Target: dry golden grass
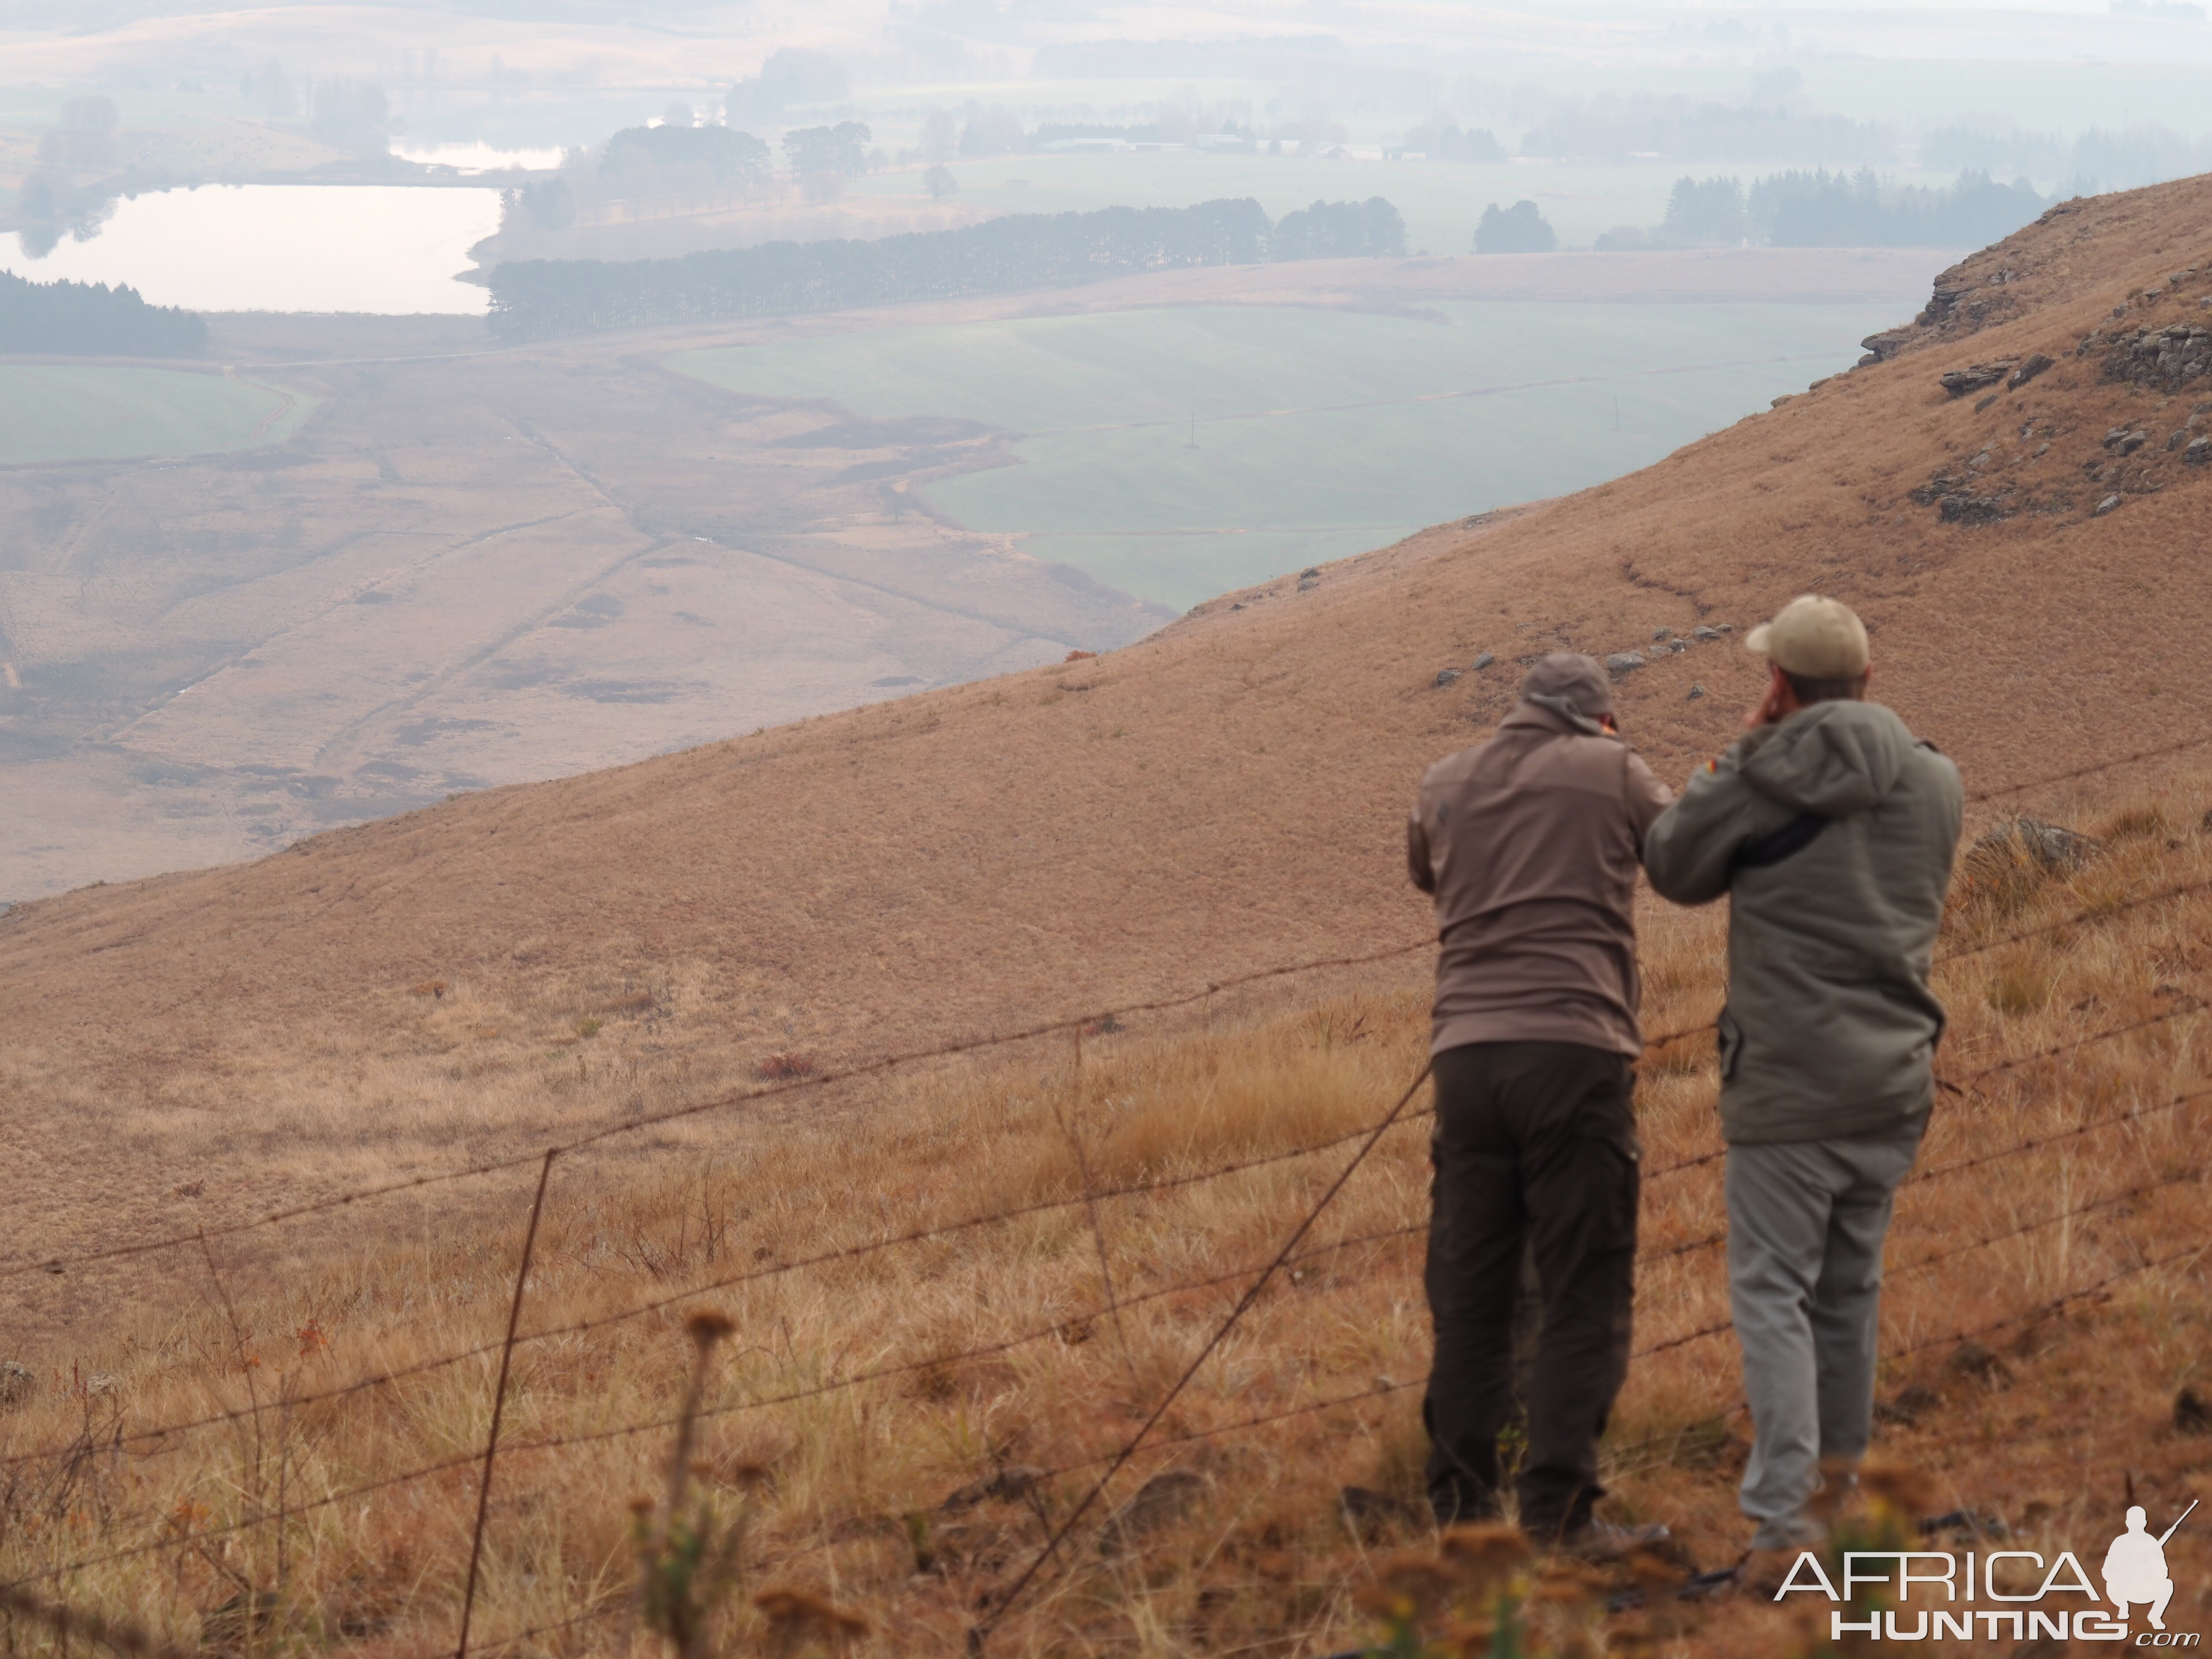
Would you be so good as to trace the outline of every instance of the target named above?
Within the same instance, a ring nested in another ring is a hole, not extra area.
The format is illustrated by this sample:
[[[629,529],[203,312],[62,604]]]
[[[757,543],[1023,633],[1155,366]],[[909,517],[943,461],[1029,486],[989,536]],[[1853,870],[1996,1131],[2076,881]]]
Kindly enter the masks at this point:
[[[0,1151],[27,1171],[11,1220],[31,1255],[225,1219],[350,1183],[380,1162],[406,1170],[527,1144],[522,1126],[619,1112],[633,1089],[656,1100],[718,1090],[781,1054],[840,1060],[1147,996],[1268,963],[1382,945],[1423,928],[1395,842],[1421,769],[1488,728],[1510,702],[1518,661],[1552,647],[1611,653],[1725,622],[1738,633],[1654,659],[1620,682],[1622,726],[1669,780],[1720,747],[1759,688],[1740,630],[1808,589],[1845,598],[1874,630],[1880,694],[1986,788],[2209,730],[2203,682],[2185,672],[2212,626],[2202,550],[2212,474],[2167,447],[2196,401],[2111,380],[2073,348],[2123,300],[2142,319],[2194,318],[2212,290],[2212,179],[2102,198],[1973,256],[1945,278],[1972,295],[1904,356],[1844,375],[1593,491],[1433,531],[1322,574],[1224,597],[1127,649],[775,728],[550,785],[483,791],[240,866],[72,893],[0,915],[0,974],[9,1012]],[[599,363],[675,339],[641,335],[484,368],[544,392],[523,414],[619,500],[675,501],[706,532],[744,477],[684,463],[713,488],[672,497],[664,422],[611,422]],[[1960,472],[2012,483],[2023,510],[1999,523],[1946,521],[1925,487]],[[136,1286],[94,1278],[40,1283],[21,1316],[48,1329],[86,1320]],[[2057,366],[1985,406],[1941,389],[1947,369],[2033,350]],[[838,574],[908,591],[919,568],[896,539],[837,544]],[[671,1017],[621,1015],[591,1000],[629,984],[690,1000]],[[420,437],[449,434],[463,404],[408,381]],[[1395,276],[1346,270],[1346,301],[1414,297]],[[2120,422],[2154,441],[2117,459],[2100,436]],[[1667,256],[1656,265],[1691,281],[1704,256]]]
[[[17,1253],[2,1264],[40,1391],[0,1414],[0,1574],[217,1653],[326,1646],[408,1656],[451,1646],[530,1177],[526,1167],[54,1278],[22,1269],[51,1253],[180,1231],[711,1099],[761,1078],[1165,990],[1283,959],[1376,948],[1420,928],[1389,844],[1419,766],[1485,728],[1510,696],[1510,669],[1438,690],[1438,666],[1565,646],[1609,652],[1708,618],[1744,623],[1808,586],[1851,599],[1874,627],[1884,694],[1987,788],[2190,735],[2203,691],[2155,664],[2202,643],[2202,470],[2133,461],[2125,512],[2094,518],[2069,470],[2112,468],[2099,432],[2185,416],[2074,358],[1988,410],[1943,398],[1934,376],[1962,361],[2071,343],[2212,238],[2212,190],[2198,180],[2100,201],[1968,260],[1969,325],[1699,443],[1640,477],[1334,568],[1314,593],[1254,592],[1082,671],[950,691],[326,836],[256,866],[48,900],[0,919],[12,1022],[0,1061]],[[851,1609],[878,1653],[949,1653],[1183,1372],[1352,1152],[1273,1158],[1370,1125],[1419,1068],[1422,995],[1377,970],[1241,995],[1191,1018],[1059,1042],[646,1127],[555,1165],[491,1499],[475,1640],[567,1656],[625,1642],[637,1495],[659,1492],[695,1358],[685,1318],[712,1305],[736,1325],[715,1358],[698,1458],[724,1519],[744,1506],[747,1577],[719,1638],[733,1652],[848,1640]],[[1885,1314],[1884,1450],[1922,1472],[1936,1504],[2000,1514],[2030,1548],[2108,1538],[2125,1489],[2167,1516],[2206,1486],[2212,1448],[2175,1395],[2209,1389],[2203,1288],[2207,783],[2151,763],[2006,799],[2108,837],[2105,853],[2061,878],[2014,860],[1959,889],[1937,977],[1955,1018],[1940,1063],[1950,1085],[1899,1216]],[[998,1654],[1322,1653],[1372,1628],[1358,1601],[1386,1547],[1425,1542],[1410,1520],[1346,1522],[1341,1487],[1416,1495],[1426,1321],[1415,1273],[1427,1176],[1415,1122],[1389,1133],[991,1643]],[[1649,1176],[1637,1361],[1608,1443],[1615,1514],[1667,1518],[1700,1563],[1733,1559],[1744,1430],[1722,1280],[1710,1021],[1721,995],[1723,916],[1650,905],[1644,921],[1654,1049],[1639,1091]],[[1725,740],[1757,669],[1716,643],[1655,660],[1623,684],[1624,722],[1670,775]],[[1753,1659],[1800,1640],[1765,1607],[1680,1610],[1663,1598],[1606,1626],[1616,1649]],[[1984,450],[2051,506],[1995,526],[1949,525],[1911,495],[1935,471]],[[2201,1529],[2176,1536],[2177,1626],[2201,1620],[2212,1576]]]
[[[774,1118],[706,1119],[639,1153],[580,1155],[555,1166],[515,1357],[473,1640],[553,1655],[613,1651],[630,1620],[632,1496],[659,1492],[694,1355],[684,1318],[710,1306],[735,1322],[711,1376],[696,1457],[723,1514],[747,1507],[746,1577],[720,1632],[732,1651],[802,1643],[835,1607],[870,1621],[860,1651],[948,1654],[1181,1374],[1352,1150],[1276,1158],[1371,1125],[1418,1073],[1426,1028],[1420,989],[1378,982],[1083,1039],[1031,1046],[871,1091],[789,1097]],[[2194,829],[2195,779],[2146,796],[2081,800],[2108,847],[2073,874],[1960,890],[1937,977],[1954,1018],[1940,1065],[1950,1083],[1893,1234],[1884,1381],[1886,1451],[1933,1477],[1936,1506],[2002,1514],[2020,1535],[2087,1548],[2112,1530],[2124,1474],[2160,1513],[2206,1490],[2212,1443],[2171,1427],[2176,1390],[2206,1384],[2202,1269],[2207,1103],[2171,1105],[2206,1084],[2206,893],[2136,901],[2212,878],[2212,837]],[[35,1356],[39,1392],[0,1418],[0,1575],[191,1644],[240,1653],[331,1646],[404,1656],[451,1650],[511,1280],[534,1170],[414,1199],[404,1228],[364,1214],[356,1250],[325,1220],[209,1246],[191,1293],[112,1309],[105,1341]],[[1417,1499],[1426,1328],[1417,1273],[1427,1170],[1419,1118],[1389,1133],[991,1643],[1000,1654],[1324,1653],[1370,1632],[1376,1552],[1424,1540],[1412,1520],[1346,1522],[1340,1486]],[[1692,1031],[1646,1059],[1638,1097],[1648,1167],[1637,1362],[1609,1439],[1615,1514],[1668,1520],[1701,1564],[1724,1564],[1741,1547],[1732,1491],[1746,1440],[1732,1338],[1690,1335],[1725,1321],[1717,1162],[1708,1021],[1721,995],[1722,912],[1645,909],[1650,1030]],[[1784,1650],[1795,1627],[1756,1605],[1674,1612],[1663,1597],[1604,1626],[1620,1650],[1745,1656]],[[604,1108],[590,1047],[683,991],[608,985],[537,1009],[527,1037],[586,1058],[571,1108]],[[2212,1559],[2186,1531],[2174,1543],[2178,1629],[2199,1616]],[[425,1031],[462,1030],[484,1013],[455,985],[418,1000]],[[1016,1208],[1025,1213],[880,1250],[873,1242]],[[471,1100],[466,1075],[410,1109],[432,1119]],[[1165,1469],[1197,1476],[1131,1511],[1140,1483]],[[1271,1158],[1227,1178],[1162,1186],[1231,1163]],[[383,1385],[318,1398],[358,1378],[416,1368]]]

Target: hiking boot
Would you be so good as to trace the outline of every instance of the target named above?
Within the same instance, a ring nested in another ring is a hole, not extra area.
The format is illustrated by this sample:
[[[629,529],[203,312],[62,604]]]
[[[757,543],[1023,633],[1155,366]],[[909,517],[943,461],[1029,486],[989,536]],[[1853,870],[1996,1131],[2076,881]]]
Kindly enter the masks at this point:
[[[1578,1559],[1597,1564],[1618,1562],[1640,1552],[1659,1550],[1671,1553],[1673,1547],[1671,1531],[1665,1524],[1652,1523],[1628,1528],[1604,1522],[1593,1521],[1568,1534],[1559,1547]]]
[[[1428,1492],[1429,1507],[1439,1530],[1462,1524],[1480,1524],[1500,1520],[1503,1508],[1496,1493],[1480,1492],[1449,1482],[1432,1486]]]

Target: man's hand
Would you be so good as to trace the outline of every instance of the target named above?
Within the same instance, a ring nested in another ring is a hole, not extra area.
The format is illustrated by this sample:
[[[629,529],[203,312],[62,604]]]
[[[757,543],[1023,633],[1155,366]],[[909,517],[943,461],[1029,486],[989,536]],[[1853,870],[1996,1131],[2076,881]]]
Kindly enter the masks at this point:
[[[1778,723],[1794,711],[1796,706],[1788,684],[1779,672],[1771,670],[1766,692],[1759,704],[1746,713],[1741,724],[1748,730]]]

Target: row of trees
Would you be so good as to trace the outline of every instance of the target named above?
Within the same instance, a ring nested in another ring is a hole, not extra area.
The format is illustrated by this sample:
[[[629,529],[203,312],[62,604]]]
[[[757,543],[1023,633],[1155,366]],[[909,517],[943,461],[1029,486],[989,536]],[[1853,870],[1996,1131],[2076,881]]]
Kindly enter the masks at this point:
[[[304,87],[294,82],[276,59],[270,58],[260,70],[240,76],[240,96],[255,104],[266,115],[281,119],[307,113],[311,134],[332,147],[365,155],[380,154],[386,148],[394,126],[386,94],[381,84],[348,77],[334,77]]]
[[[648,193],[670,185],[722,185],[763,181],[772,170],[773,155],[769,143],[748,131],[721,125],[669,124],[628,128],[613,134],[602,151],[599,171],[613,193]],[[848,120],[829,125],[790,130],[781,144],[791,172],[802,178],[827,172],[848,178],[862,174],[883,157],[870,153],[872,132],[866,124]]]
[[[1113,276],[1172,269],[1329,257],[1403,253],[1403,220],[1389,202],[1314,204],[1273,224],[1256,201],[1216,200],[1182,210],[1111,208],[1083,214],[1015,215],[951,230],[901,234],[876,240],[788,241],[648,261],[542,260],[502,263],[490,276],[490,326],[500,338],[514,341],[653,324],[690,323],[1078,285]]]
[[[774,153],[767,142],[743,130],[715,125],[695,125],[672,117],[663,125],[631,127],[615,132],[601,150],[596,168],[579,153],[555,177],[529,180],[502,192],[503,227],[560,232],[572,226],[583,210],[608,200],[765,185],[774,172]],[[786,161],[812,200],[828,200],[841,192],[846,179],[866,172],[883,157],[869,151],[872,132],[866,125],[848,120],[832,125],[793,130],[781,140]]]
[[[1308,209],[1291,210],[1273,226],[1268,242],[1268,258],[1280,261],[1346,257],[1395,257],[1405,253],[1405,228],[1401,215],[1390,203],[1378,196],[1364,203],[1315,201]]]
[[[1820,164],[1894,161],[1898,152],[1898,135],[1887,126],[1836,115],[1793,112],[1785,106],[1735,105],[1673,96],[1601,96],[1559,106],[1523,135],[1518,153],[1531,157],[1621,159],[1656,155],[1691,161],[1757,157],[1780,163]]]
[[[1347,131],[1330,119],[1326,106],[1310,98],[1292,118],[1259,124],[1243,103],[1209,106],[1186,88],[1159,100],[1148,120],[1133,124],[1050,122],[1026,130],[1017,115],[1003,106],[969,105],[964,124],[947,110],[933,111],[924,118],[918,147],[900,157],[939,163],[1008,155],[1158,144],[1186,147],[1218,154],[1285,154],[1286,143],[1301,155],[1322,155],[1346,142]]]
[[[1984,173],[1967,171],[1948,189],[1885,186],[1869,168],[1850,175],[1817,169],[1786,171],[1757,179],[1747,189],[1736,177],[1680,178],[1672,190],[1665,218],[1656,231],[1622,226],[1598,239],[1598,251],[1753,245],[1779,246],[1981,246],[2001,239],[2039,216],[2051,203],[2024,179],[2006,186]]]
[[[204,321],[197,313],[147,304],[135,289],[64,281],[40,284],[0,271],[0,353],[170,357],[198,356],[205,350],[208,330]]]
[[[2023,175],[2073,180],[2061,194],[2092,194],[2100,186],[2107,190],[2131,188],[2212,170],[2212,135],[2191,139],[2157,122],[2115,129],[2088,128],[2069,139],[2010,127],[1949,126],[1929,132],[1920,145],[1921,164],[1931,169],[1986,172],[1996,176]]]
[[[1495,202],[1487,205],[1474,234],[1474,251],[1479,254],[1546,252],[1555,251],[1559,244],[1553,228],[1542,217],[1535,202],[1524,199],[1503,210]]]
[[[1455,124],[1439,116],[1407,132],[1401,145],[1386,149],[1386,155],[1394,160],[1410,152],[1431,161],[1491,164],[1504,161],[1506,153],[1492,131],[1478,127],[1463,131]]]

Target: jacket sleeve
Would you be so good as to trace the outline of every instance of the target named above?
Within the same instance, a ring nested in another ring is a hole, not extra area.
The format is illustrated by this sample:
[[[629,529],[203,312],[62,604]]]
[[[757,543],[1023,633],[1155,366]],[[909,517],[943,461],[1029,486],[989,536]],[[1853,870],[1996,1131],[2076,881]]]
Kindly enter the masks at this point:
[[[1754,806],[1752,790],[1737,772],[1732,751],[1714,766],[1694,775],[1680,796],[1653,821],[1643,841],[1644,868],[1655,890],[1674,902],[1693,905],[1711,902],[1729,890],[1735,855],[1751,833]]]
[[[1434,893],[1435,879],[1427,835],[1418,803],[1408,816],[1407,827],[1408,871],[1413,885],[1425,893]]]
[[[1626,809],[1639,850],[1654,822],[1674,800],[1673,791],[1657,779],[1644,759],[1632,750],[1627,755],[1624,793]]]

